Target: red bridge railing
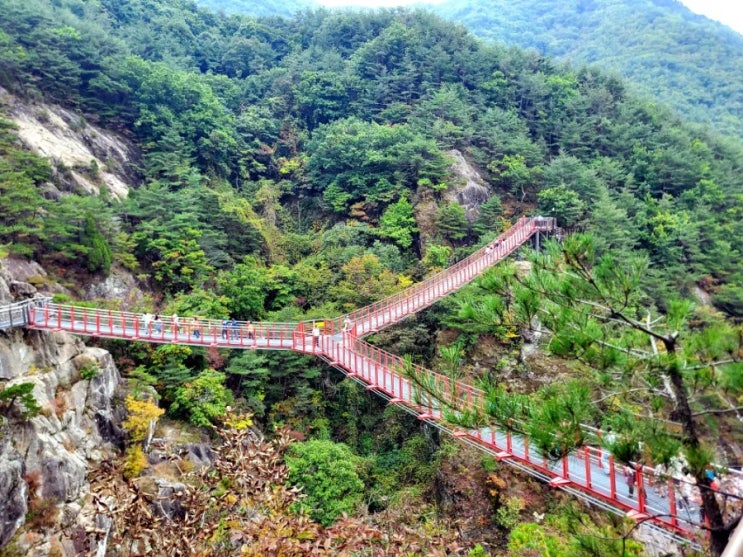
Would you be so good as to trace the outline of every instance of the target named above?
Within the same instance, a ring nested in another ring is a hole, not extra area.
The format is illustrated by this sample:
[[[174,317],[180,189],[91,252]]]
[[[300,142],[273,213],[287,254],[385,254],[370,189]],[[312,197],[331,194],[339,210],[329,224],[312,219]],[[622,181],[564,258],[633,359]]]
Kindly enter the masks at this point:
[[[341,331],[345,322],[352,322],[356,336],[363,336],[381,329],[417,312],[443,298],[472,281],[485,270],[507,257],[538,232],[550,232],[556,229],[555,219],[543,217],[530,218],[522,217],[510,228],[494,241],[476,251],[467,257],[431,277],[400,292],[365,307],[328,321],[326,325],[329,331]]]
[[[635,471],[635,484],[631,495],[626,481],[629,468],[616,462],[600,445],[601,431],[584,425],[587,434],[595,439],[595,446],[585,446],[556,460],[547,459],[542,453],[531,445],[527,436],[515,430],[489,421],[486,426],[476,426],[469,429],[447,422],[446,416],[469,413],[485,417],[485,393],[478,388],[423,368],[369,344],[348,333],[341,339],[330,336],[322,337],[319,345],[310,347],[308,352],[317,354],[352,378],[396,404],[401,405],[421,419],[432,423],[456,437],[492,454],[498,459],[521,469],[606,510],[660,527],[664,533],[697,545],[703,532],[704,520],[701,516],[698,487],[669,471],[662,473],[653,468],[634,463],[629,466]],[[730,470],[723,477],[716,496],[724,501],[723,508],[739,511],[743,505],[743,473]],[[689,499],[684,493],[693,493]]]
[[[554,219],[522,218],[498,239],[450,267],[418,284],[378,302],[337,318],[295,323],[270,323],[161,316],[159,321],[134,313],[51,303],[48,299],[29,302],[26,315],[29,327],[91,336],[225,348],[292,350],[318,356],[377,393],[436,426],[508,463],[610,511],[655,524],[669,534],[693,540],[703,526],[697,504],[680,496],[684,480],[655,475],[655,470],[634,464],[637,475],[634,497],[630,497],[624,477],[625,468],[617,466],[610,455],[603,454],[598,442],[601,433],[595,432],[598,446],[582,448],[556,461],[550,461],[530,445],[528,437],[496,424],[466,429],[446,422],[447,413],[478,412],[484,416],[485,395],[481,390],[413,364],[362,341],[360,337],[394,323],[432,304],[468,283],[489,267],[508,256],[536,233],[555,229]],[[740,493],[720,489],[719,495],[740,506]],[[730,477],[743,484],[740,474],[731,473]],[[24,313],[14,306],[13,316]],[[682,490],[687,493],[696,488],[689,486]]]

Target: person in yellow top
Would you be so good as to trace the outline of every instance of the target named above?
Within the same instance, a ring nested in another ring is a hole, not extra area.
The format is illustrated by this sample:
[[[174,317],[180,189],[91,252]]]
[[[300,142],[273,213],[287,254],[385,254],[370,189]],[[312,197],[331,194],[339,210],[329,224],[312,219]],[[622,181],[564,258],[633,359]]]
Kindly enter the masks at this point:
[[[320,344],[320,337],[321,333],[319,325],[315,322],[313,322],[312,333],[313,340],[314,346],[319,346]]]

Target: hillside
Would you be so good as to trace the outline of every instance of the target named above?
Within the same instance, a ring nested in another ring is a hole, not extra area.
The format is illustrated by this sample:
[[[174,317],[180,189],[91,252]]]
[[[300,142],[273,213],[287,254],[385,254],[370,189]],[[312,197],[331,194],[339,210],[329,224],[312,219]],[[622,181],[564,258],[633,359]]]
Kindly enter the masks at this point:
[[[485,44],[460,27],[423,11],[356,12],[306,11],[296,19],[246,17],[203,10],[189,0],[0,1],[0,85],[9,91],[0,108],[0,251],[7,262],[31,262],[44,272],[9,279],[0,291],[6,301],[42,294],[66,302],[169,316],[287,322],[335,316],[377,301],[465,257],[527,214],[552,215],[571,236],[539,257],[522,252],[519,265],[504,265],[455,296],[371,339],[378,346],[463,381],[485,385],[496,398],[486,419],[536,430],[534,448],[549,458],[600,440],[579,435],[582,422],[621,433],[622,443],[611,448],[619,462],[666,462],[685,453],[703,487],[707,463],[736,466],[742,432],[736,402],[743,392],[739,319],[743,311],[743,219],[742,144],[688,124],[665,108],[635,95],[622,80],[597,69],[562,66],[533,52]],[[568,557],[639,552],[620,520],[568,501],[485,456],[471,453],[314,359],[295,353],[238,351],[89,340],[110,352],[126,382],[116,411],[129,413],[124,454],[102,463],[94,482],[118,517],[132,513],[147,542],[137,541],[119,518],[107,522],[113,544],[136,551],[160,542],[228,555],[279,540],[299,555],[306,546],[328,555],[354,531],[353,548],[389,556],[422,547],[449,555],[523,555],[552,548]],[[31,417],[15,393],[44,368],[23,360],[0,386],[4,450],[20,452],[28,422],[41,423],[68,385],[39,396],[46,409]],[[49,516],[76,514],[79,502],[67,496],[49,502],[43,525],[18,511],[2,538],[15,548],[46,547],[52,534],[72,541],[71,529]],[[225,430],[239,429],[255,458],[236,463]],[[15,500],[41,486],[14,466]],[[261,494],[243,496],[251,465],[260,470]],[[712,548],[717,552],[737,503],[727,506]],[[149,443],[149,423],[166,411],[168,419]],[[55,346],[57,336],[36,333],[43,354]],[[168,511],[152,511],[163,489]],[[591,302],[593,311],[578,311],[571,303]],[[118,192],[109,178],[112,173],[127,185]],[[103,531],[89,524],[93,539]]]
[[[318,6],[313,0],[292,0],[281,2],[276,2],[272,0],[196,0],[198,5],[216,12],[223,11],[226,13],[247,15],[254,16],[275,16],[290,17],[302,10]]]
[[[739,138],[743,137],[743,83],[739,69],[743,61],[743,36],[723,25],[696,14],[677,1],[630,0],[572,0],[565,2],[554,0],[527,0],[483,2],[476,0],[449,0],[426,8],[446,19],[463,24],[477,36],[487,41],[529,49],[574,65],[595,64],[604,71],[612,71],[627,78],[635,90],[668,105],[689,121],[710,126],[715,132]],[[200,0],[199,5],[216,10],[224,8],[233,13],[288,16],[311,7],[314,3],[270,5],[236,0],[226,2]]]
[[[690,121],[707,124],[720,133],[743,138],[743,78],[739,69],[743,64],[743,37],[725,26],[693,13],[676,0],[635,0],[523,0],[507,1],[451,0],[431,7],[434,12],[450,20],[464,24],[476,35],[488,41],[517,45],[576,65],[593,64],[627,77],[638,90],[671,106]]]

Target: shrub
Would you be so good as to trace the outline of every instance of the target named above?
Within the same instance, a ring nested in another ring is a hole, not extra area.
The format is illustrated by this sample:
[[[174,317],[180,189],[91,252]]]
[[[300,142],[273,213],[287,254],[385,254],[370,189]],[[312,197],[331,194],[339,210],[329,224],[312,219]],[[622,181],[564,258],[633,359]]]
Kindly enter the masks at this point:
[[[176,389],[174,401],[169,410],[175,414],[185,414],[193,425],[204,427],[210,426],[218,419],[225,415],[227,409],[234,401],[232,392],[224,386],[226,375],[208,368],[195,379]]]
[[[5,413],[13,407],[13,403],[17,401],[21,404],[22,408],[20,412],[21,418],[28,419],[38,415],[41,410],[40,406],[33,395],[34,383],[24,382],[7,387],[0,392],[0,411]]]
[[[38,530],[51,528],[57,525],[58,514],[57,499],[53,498],[43,499],[38,497],[34,497],[29,500],[28,507],[28,511],[26,515],[26,527],[31,530]]]
[[[515,556],[525,556],[537,554],[546,557],[568,557],[568,553],[566,541],[557,536],[547,533],[543,527],[534,523],[522,523],[515,527],[511,532],[508,545],[509,554]]]
[[[147,469],[148,461],[140,445],[135,445],[127,448],[122,466],[122,474],[127,480],[139,476],[143,470]]]
[[[98,376],[101,370],[95,365],[86,365],[80,369],[80,375],[83,380],[90,380]]]
[[[505,529],[510,530],[518,524],[521,512],[525,507],[524,499],[520,497],[508,497],[503,505],[496,510],[496,522]]]
[[[159,408],[155,403],[149,400],[142,401],[138,400],[131,396],[128,396],[125,402],[128,414],[122,425],[127,433],[130,441],[136,443],[144,440],[147,436],[151,422],[157,420],[165,411]]]
[[[312,440],[293,445],[285,458],[289,471],[289,480],[292,484],[302,486],[307,497],[298,504],[299,508],[309,511],[311,517],[326,526],[344,513],[351,513],[361,500],[364,486],[357,472],[361,459],[353,454],[345,444],[324,440]]]

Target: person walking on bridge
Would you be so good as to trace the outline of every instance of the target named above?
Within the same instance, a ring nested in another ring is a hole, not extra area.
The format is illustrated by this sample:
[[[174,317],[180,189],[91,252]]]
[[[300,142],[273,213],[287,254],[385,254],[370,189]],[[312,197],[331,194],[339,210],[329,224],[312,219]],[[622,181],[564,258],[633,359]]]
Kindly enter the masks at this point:
[[[628,487],[628,495],[630,498],[634,498],[634,494],[635,488],[637,481],[637,471],[631,463],[625,467],[624,473],[626,478],[626,482]]]
[[[320,329],[317,323],[313,321],[312,334],[313,340],[313,344],[316,348],[320,346],[320,336],[321,334]]]
[[[152,325],[153,315],[148,312],[143,314],[142,319],[145,331],[147,335],[151,335],[152,331]]]
[[[616,441],[616,435],[612,430],[611,426],[607,426],[606,433],[604,436],[602,441],[603,449],[601,456],[601,464],[606,475],[610,475],[610,463],[611,451]]]

